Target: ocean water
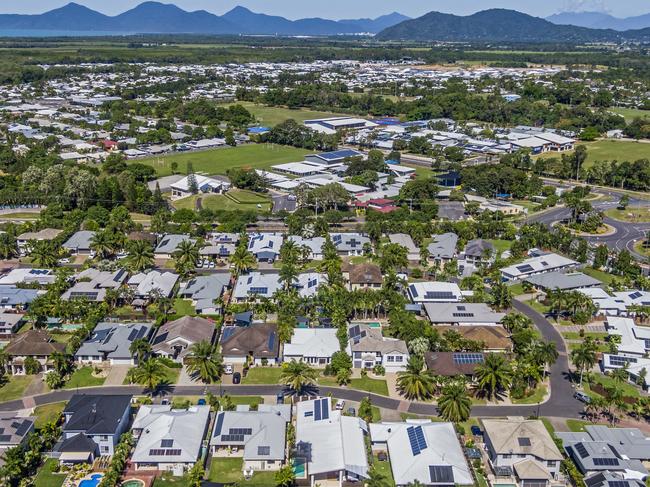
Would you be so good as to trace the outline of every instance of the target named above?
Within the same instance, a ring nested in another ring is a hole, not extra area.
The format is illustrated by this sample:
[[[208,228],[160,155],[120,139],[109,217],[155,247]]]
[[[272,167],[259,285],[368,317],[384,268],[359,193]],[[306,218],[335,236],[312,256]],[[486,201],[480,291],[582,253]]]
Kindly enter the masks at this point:
[[[31,38],[38,37],[42,38],[49,37],[78,37],[101,36],[127,36],[132,35],[135,33],[120,31],[80,31],[58,30],[42,30],[20,29],[0,29],[0,37],[7,37],[16,38],[20,37]]]

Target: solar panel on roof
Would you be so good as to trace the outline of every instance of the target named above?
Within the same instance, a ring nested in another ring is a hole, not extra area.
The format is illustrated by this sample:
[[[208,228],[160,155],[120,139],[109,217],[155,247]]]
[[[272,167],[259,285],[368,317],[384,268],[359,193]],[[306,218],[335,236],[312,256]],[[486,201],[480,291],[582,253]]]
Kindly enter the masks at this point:
[[[26,420],[27,421],[23,421],[21,425],[17,428],[15,434],[19,436],[23,436],[31,428],[32,424],[30,421]]]
[[[523,273],[529,272],[533,272],[534,270],[532,266],[528,264],[526,264],[524,265],[516,266],[516,269]]]
[[[180,456],[181,454],[181,449],[170,449],[166,451],[166,456]]]
[[[582,443],[579,443],[575,445],[576,452],[577,451],[581,458],[586,458],[588,455],[588,453],[585,447]]]
[[[321,419],[321,402],[320,400],[316,400],[314,403],[314,417],[316,421],[320,421]]]
[[[484,355],[481,353],[465,353],[459,352],[452,354],[452,359],[454,363],[459,365],[462,364],[476,364],[484,362]]]
[[[417,289],[416,287],[412,285],[410,288],[411,293],[414,298],[419,296],[418,295]]]
[[[432,484],[433,483],[439,483],[454,484],[454,479],[453,470],[451,466],[447,465],[442,465],[440,466],[429,466],[429,471]]]
[[[326,399],[321,399],[321,411],[322,419],[325,419],[323,420],[329,419],[328,399],[324,398]]]
[[[408,427],[407,430],[407,434],[412,452],[413,455],[416,456],[420,454],[420,450],[418,444],[417,439],[415,435],[414,427]]]
[[[164,439],[162,440],[161,441],[161,445],[159,445],[163,448],[168,448],[173,446],[173,439]]]
[[[224,414],[223,412],[218,414],[215,428],[214,433],[215,437],[220,435],[223,425],[224,418]]]
[[[150,449],[149,454],[151,456],[164,456],[165,454],[165,450],[163,449]]]
[[[620,464],[619,463],[618,459],[614,458],[594,458],[593,461],[594,465],[599,466],[617,466]]]
[[[524,447],[531,446],[531,442],[530,438],[526,437],[519,437],[518,440],[518,445]]]
[[[132,341],[137,337],[138,331],[137,329],[132,329],[129,334],[129,335],[127,339],[128,341]]]
[[[12,437],[11,435],[0,435],[0,443],[6,443],[10,441]]]
[[[146,334],[147,330],[147,328],[143,326],[139,330],[136,339],[140,339],[141,338]]]
[[[258,450],[257,451],[258,455],[270,455],[270,447],[268,446],[258,446]]]
[[[270,350],[274,348],[275,339],[276,337],[276,333],[273,331],[272,331],[269,336],[268,343],[268,349]]]
[[[421,426],[417,426],[416,428],[415,426],[415,434],[419,449],[423,450],[427,448],[427,445],[425,437]]]
[[[633,293],[628,296],[632,299],[636,299],[642,296],[642,293],[638,291],[637,291]]]
[[[453,292],[447,291],[427,291],[425,295],[426,299],[452,299],[455,297]]]
[[[609,481],[608,483],[609,487],[629,487],[629,483],[626,481],[619,480],[615,480],[613,481]]]

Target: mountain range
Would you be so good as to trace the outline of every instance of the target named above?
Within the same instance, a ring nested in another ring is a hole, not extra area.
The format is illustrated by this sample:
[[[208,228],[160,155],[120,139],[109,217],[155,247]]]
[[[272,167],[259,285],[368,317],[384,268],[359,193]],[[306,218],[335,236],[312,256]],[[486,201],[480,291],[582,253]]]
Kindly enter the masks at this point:
[[[650,13],[633,17],[623,18],[618,18],[603,12],[563,12],[546,17],[546,20],[559,25],[573,25],[583,27],[601,29],[611,29],[619,31],[623,31],[637,29],[644,29],[650,27]]]
[[[375,33],[410,18],[396,12],[373,19],[352,19],[337,21],[318,18],[311,18],[292,21],[282,17],[255,13],[243,7],[237,7],[221,16],[202,10],[188,12],[172,4],[147,1],[116,16],[108,16],[73,2],[62,7],[40,14],[31,15],[7,14],[0,14],[0,29],[18,30],[97,31],[135,33],[175,33],[220,34],[289,35],[326,35]]]
[[[623,40],[647,40],[650,36],[650,29],[630,30],[622,32],[611,29],[598,29],[569,25],[558,25],[547,20],[512,10],[502,9],[489,9],[466,16],[461,16],[436,12],[431,12],[415,19],[406,20],[382,31],[375,37],[380,40],[392,40],[467,42],[471,41],[524,43],[529,42],[577,43],[592,42],[617,42]]]

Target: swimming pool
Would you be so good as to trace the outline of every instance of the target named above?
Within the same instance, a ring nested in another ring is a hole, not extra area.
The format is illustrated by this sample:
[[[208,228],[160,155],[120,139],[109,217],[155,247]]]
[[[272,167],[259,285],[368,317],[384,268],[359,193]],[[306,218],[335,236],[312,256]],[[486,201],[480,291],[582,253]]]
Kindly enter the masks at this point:
[[[293,459],[293,471],[296,478],[305,478],[306,476],[305,459],[301,457],[297,457]]]
[[[381,328],[381,323],[377,322],[353,322],[355,323],[351,323],[351,325],[366,325],[371,328]]]
[[[85,479],[81,481],[78,485],[78,487],[97,487],[99,484],[103,476],[103,474],[94,474],[92,475],[91,475],[90,479]]]
[[[144,485],[145,485],[143,481],[138,479],[131,479],[126,481],[121,484],[121,487],[144,487]]]

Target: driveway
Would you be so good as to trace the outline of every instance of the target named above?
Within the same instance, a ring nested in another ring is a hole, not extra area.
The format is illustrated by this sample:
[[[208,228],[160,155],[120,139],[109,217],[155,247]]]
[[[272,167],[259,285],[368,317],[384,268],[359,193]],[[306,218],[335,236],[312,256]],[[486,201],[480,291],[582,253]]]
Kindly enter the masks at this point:
[[[124,381],[128,372],[132,366],[128,365],[112,365],[109,370],[108,374],[104,383],[105,386],[119,386],[124,384]]]

